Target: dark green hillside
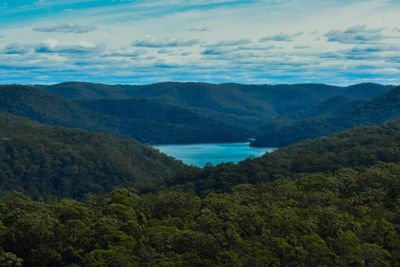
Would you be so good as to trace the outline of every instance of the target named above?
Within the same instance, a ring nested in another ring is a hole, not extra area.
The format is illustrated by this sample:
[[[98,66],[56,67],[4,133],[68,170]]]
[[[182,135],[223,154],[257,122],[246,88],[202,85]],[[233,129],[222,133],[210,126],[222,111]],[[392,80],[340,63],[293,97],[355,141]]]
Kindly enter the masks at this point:
[[[299,114],[296,119],[303,118],[303,119],[308,118],[306,119],[315,118],[324,118],[329,117],[336,114],[340,112],[346,112],[361,104],[366,102],[365,100],[361,100],[357,98],[342,96],[338,95],[330,98],[321,103],[314,107]]]
[[[167,191],[149,195],[138,195],[134,189],[117,188],[111,194],[100,196],[90,195],[84,203],[66,200],[46,204],[32,201],[20,195],[11,195],[0,202],[0,265],[5,266],[28,266],[32,267],[55,266],[111,266],[122,267],[145,266],[249,266],[299,266],[303,267],[314,266],[400,266],[400,204],[400,164],[391,163],[372,166],[358,170],[344,168],[334,175],[327,173],[308,175],[295,181],[282,178],[272,182],[256,186],[244,185],[238,186],[229,194],[211,194],[202,198],[183,192]]]
[[[386,124],[355,129],[345,132],[314,140],[301,142],[265,155],[261,157],[244,161],[236,165],[232,164],[224,164],[214,167],[207,167],[203,170],[194,171],[180,174],[167,182],[171,186],[178,186],[202,194],[212,191],[219,192],[228,192],[234,185],[246,183],[256,184],[274,180],[280,177],[298,178],[307,173],[334,172],[342,168],[352,168],[367,167],[382,162],[400,162],[400,119]]]
[[[93,131],[108,133],[124,137],[133,138],[144,143],[189,143],[242,141],[249,137],[254,136],[254,131],[230,125],[224,122],[203,116],[189,110],[146,100],[132,99],[122,100],[88,101],[80,103],[73,102],[54,95],[48,94],[28,86],[7,85],[0,87],[0,111],[24,117],[47,124],[75,128],[81,128]]]
[[[127,97],[123,89],[118,86],[114,86],[103,84],[94,83],[78,82],[66,82],[62,83],[49,86],[45,85],[35,85],[36,88],[42,91],[61,96],[68,99],[95,99],[112,98],[114,99],[127,98]]]
[[[145,99],[123,99],[119,100],[111,99],[103,99],[99,100],[81,100],[76,103],[94,112],[124,120],[128,123],[134,123],[135,120],[139,120],[143,124],[136,127],[144,134],[137,139],[155,143],[187,143],[210,142],[227,142],[242,141],[249,137],[253,136],[257,132],[246,127],[235,126],[228,124],[223,121],[214,119],[210,116],[204,116],[194,111],[176,106],[161,103]],[[146,131],[143,130],[142,127],[146,127]],[[153,140],[149,139],[153,136]]]
[[[43,123],[57,125],[62,125],[67,127],[90,128],[97,129],[103,126],[98,121],[104,121],[104,119],[97,118],[96,115],[85,109],[77,104],[56,96],[44,93],[29,86],[15,85],[0,85],[0,112],[8,113],[29,118]]]
[[[400,266],[400,120],[350,130],[314,140],[300,142],[261,157],[244,161],[238,164],[226,164],[202,169],[187,167],[143,145],[85,131],[46,126],[8,115],[0,115],[0,187],[3,191],[16,190],[37,197],[42,197],[48,201],[33,201],[20,193],[2,192],[0,199],[0,266],[26,267],[79,266],[89,267],[100,266],[131,267],[138,266],[244,266],[301,266],[361,266]],[[64,196],[79,197],[83,202],[66,199],[56,199]],[[119,112],[115,106],[106,112]],[[139,194],[151,189],[152,194]],[[81,198],[87,192],[102,194],[91,194]],[[116,187],[118,185],[138,187]]]
[[[135,98],[144,98],[195,110],[200,113],[232,124],[256,128],[276,117],[287,113],[303,111],[315,106],[329,98],[338,95],[368,99],[384,93],[394,87],[375,84],[363,84],[347,87],[341,87],[318,84],[276,85],[252,85],[230,84],[184,83],[168,82],[148,85],[109,85],[85,83],[65,83],[49,86],[39,86],[40,90],[59,95],[70,99]]]
[[[260,128],[260,131],[264,133],[287,126],[292,126],[300,121],[315,119],[324,119],[335,115],[341,112],[345,112],[354,109],[354,107],[366,102],[365,100],[358,99],[356,98],[338,95],[333,97],[329,98],[316,106],[305,110],[300,112],[294,112],[283,115],[276,118],[272,120]]]
[[[35,197],[70,197],[79,198],[88,192],[97,193],[110,191],[114,186],[125,185],[130,186],[134,185],[144,190],[162,183],[162,178],[182,168],[182,164],[150,148],[131,141],[126,141],[113,138],[80,130],[45,126],[17,117],[1,114],[0,119],[0,191],[20,191]]]
[[[338,110],[329,116],[313,118],[308,118],[299,121],[295,121],[291,123],[281,124],[281,127],[264,127],[264,133],[255,140],[252,144],[254,146],[278,147],[287,145],[301,140],[319,137],[343,130],[359,126],[376,124],[400,117],[400,86],[381,96],[379,96],[367,102],[358,104],[353,107],[346,107]]]

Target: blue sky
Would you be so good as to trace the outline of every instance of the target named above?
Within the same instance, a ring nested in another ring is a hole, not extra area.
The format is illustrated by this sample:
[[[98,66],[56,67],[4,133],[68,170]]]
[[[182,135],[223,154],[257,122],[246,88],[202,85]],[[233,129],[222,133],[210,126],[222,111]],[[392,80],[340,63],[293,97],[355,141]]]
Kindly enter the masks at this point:
[[[85,81],[111,83],[143,84],[164,81],[183,81],[259,83],[306,83],[313,82],[335,84],[350,84],[362,82],[376,82],[388,84],[400,84],[400,6],[397,0],[310,0],[306,1],[296,0],[167,0],[159,1],[125,0],[4,0],[0,2],[0,83],[55,83],[65,81]]]

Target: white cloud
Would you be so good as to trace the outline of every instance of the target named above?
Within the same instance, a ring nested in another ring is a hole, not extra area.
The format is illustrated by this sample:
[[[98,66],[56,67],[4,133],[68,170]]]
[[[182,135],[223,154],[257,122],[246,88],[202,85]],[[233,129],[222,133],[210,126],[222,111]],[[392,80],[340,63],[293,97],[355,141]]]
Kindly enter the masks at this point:
[[[268,36],[261,38],[261,41],[267,41],[284,42],[289,42],[293,41],[294,38],[303,34],[302,32],[297,32],[299,33],[292,34],[280,33]]]
[[[4,49],[2,49],[1,53],[6,54],[25,54],[29,52],[30,50],[29,46],[18,43],[12,43],[5,46]]]
[[[342,31],[338,30],[333,30],[325,34],[326,37],[329,42],[336,42],[346,44],[360,44],[367,43],[378,42],[384,39],[386,37],[382,33],[384,29],[382,28],[368,28],[364,25],[357,25]]]
[[[173,38],[164,39],[162,40],[158,40],[154,38],[148,38],[150,39],[137,40],[132,43],[133,46],[138,47],[152,48],[171,47],[188,47],[196,45],[200,43],[200,40],[196,39],[186,40],[181,40]]]
[[[56,24],[48,26],[49,25],[43,26],[37,26],[33,28],[34,31],[41,32],[49,32],[68,33],[75,33],[79,34],[88,33],[96,30],[96,27],[87,25],[82,25],[75,23],[59,23],[61,24]]]
[[[206,32],[210,31],[208,27],[203,27],[197,28],[199,27],[192,27],[194,28],[190,28],[189,31],[194,32]]]
[[[49,39],[42,43],[38,44],[35,48],[35,52],[38,53],[67,53],[76,54],[87,53],[98,52],[101,48],[89,42],[82,42],[67,44],[60,44],[57,40]]]
[[[264,83],[307,82],[352,83],[360,81],[383,81],[400,83],[400,63],[398,43],[398,17],[400,5],[391,5],[392,1],[360,0],[339,1],[261,0],[241,1],[231,0],[214,0],[118,1],[111,5],[103,5],[92,8],[87,5],[95,6],[97,1],[85,0],[86,8],[74,9],[71,3],[83,3],[79,1],[48,0],[36,5],[34,11],[54,9],[60,5],[69,6],[56,12],[43,13],[39,16],[21,16],[12,23],[12,16],[23,9],[15,9],[12,15],[0,21],[0,33],[6,37],[1,40],[0,59],[0,77],[7,77],[7,81],[47,76],[49,81],[75,80],[80,79],[103,82],[133,82],[138,83],[155,82],[161,80],[196,80],[220,82],[241,82]],[[360,26],[354,27],[355,20]]]

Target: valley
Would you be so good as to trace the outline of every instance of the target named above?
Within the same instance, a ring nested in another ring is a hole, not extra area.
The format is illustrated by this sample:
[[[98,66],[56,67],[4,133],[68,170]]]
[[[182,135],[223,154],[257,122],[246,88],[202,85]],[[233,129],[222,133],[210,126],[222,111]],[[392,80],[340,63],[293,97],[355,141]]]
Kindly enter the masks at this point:
[[[400,1],[390,0],[308,0],[152,0],[0,0],[0,267],[400,267]]]

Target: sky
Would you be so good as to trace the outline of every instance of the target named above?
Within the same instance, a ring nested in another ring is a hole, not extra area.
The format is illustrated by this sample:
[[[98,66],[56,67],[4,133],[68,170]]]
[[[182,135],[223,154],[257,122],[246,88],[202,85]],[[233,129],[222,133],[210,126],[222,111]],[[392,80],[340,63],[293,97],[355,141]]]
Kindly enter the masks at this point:
[[[47,84],[68,81],[79,81],[128,84],[144,84],[168,81],[190,81],[220,83],[230,82],[253,84],[318,83],[345,85],[366,82],[374,82],[386,84],[400,84],[400,0],[220,0],[163,0],[159,1],[123,0],[0,0],[0,83]]]

